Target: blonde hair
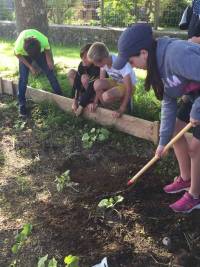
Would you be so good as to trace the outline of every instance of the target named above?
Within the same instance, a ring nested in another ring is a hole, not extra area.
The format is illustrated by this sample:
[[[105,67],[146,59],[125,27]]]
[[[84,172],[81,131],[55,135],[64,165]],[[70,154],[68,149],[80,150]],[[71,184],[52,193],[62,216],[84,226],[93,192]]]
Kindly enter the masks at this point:
[[[96,42],[94,43],[93,43],[88,52],[87,55],[90,61],[95,62],[101,62],[104,58],[108,58],[109,56],[109,51],[105,44],[101,42]]]

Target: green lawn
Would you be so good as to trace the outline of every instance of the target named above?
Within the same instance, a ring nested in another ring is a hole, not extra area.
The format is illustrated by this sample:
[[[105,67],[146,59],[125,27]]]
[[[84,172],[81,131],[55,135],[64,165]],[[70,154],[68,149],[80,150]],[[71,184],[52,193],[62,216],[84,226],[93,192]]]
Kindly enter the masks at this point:
[[[64,96],[70,96],[71,89],[67,79],[66,74],[70,68],[77,68],[80,61],[79,52],[81,47],[75,46],[67,46],[53,45],[52,47],[56,69],[59,81],[64,92]],[[143,88],[143,81],[145,76],[145,72],[141,70],[136,70],[136,74],[138,78],[138,81],[136,91],[134,98],[134,115],[145,119],[154,120],[158,120],[160,111],[160,103],[156,99],[153,92],[146,93]],[[1,58],[0,65],[0,72],[2,77],[8,78],[14,80],[18,80],[18,61],[13,52],[14,41],[0,39],[0,54]],[[46,77],[42,75],[35,77],[31,75],[29,77],[29,85],[33,87],[46,90],[51,91],[51,88]],[[111,51],[116,52],[117,51]]]

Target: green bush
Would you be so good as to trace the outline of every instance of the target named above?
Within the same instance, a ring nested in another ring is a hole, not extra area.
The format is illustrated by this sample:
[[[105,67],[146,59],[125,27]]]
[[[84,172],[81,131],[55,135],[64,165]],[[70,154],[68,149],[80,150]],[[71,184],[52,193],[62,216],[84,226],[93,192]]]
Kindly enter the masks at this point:
[[[114,0],[116,1],[105,0],[104,3],[104,24],[110,26],[121,26],[125,27],[126,26],[135,22],[135,18],[132,13],[133,9],[133,1],[124,1]],[[101,17],[101,12],[99,9],[99,14]]]

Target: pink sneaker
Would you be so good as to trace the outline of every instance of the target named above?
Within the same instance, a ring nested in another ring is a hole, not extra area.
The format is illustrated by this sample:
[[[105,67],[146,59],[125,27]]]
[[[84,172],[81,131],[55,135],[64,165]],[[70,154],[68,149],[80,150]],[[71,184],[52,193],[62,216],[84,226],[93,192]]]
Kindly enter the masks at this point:
[[[169,206],[169,207],[173,209],[173,211],[178,212],[189,213],[194,209],[200,209],[200,198],[196,199],[194,199],[187,191],[183,196],[182,198],[181,198],[177,201]]]
[[[175,178],[173,183],[172,183],[168,185],[167,185],[163,188],[166,193],[175,193],[180,192],[186,190],[188,190],[190,188],[191,182],[190,180],[185,181],[180,177],[182,176],[179,176]]]

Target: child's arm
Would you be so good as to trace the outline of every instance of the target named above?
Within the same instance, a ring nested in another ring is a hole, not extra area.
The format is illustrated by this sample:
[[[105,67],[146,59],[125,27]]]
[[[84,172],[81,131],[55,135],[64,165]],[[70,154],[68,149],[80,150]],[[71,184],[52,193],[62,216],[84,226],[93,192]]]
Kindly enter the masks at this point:
[[[101,68],[100,71],[100,79],[105,79],[106,77],[106,71],[105,70]]]
[[[35,75],[37,74],[37,70],[27,61],[25,57],[19,54],[17,56],[15,53],[15,55],[19,60],[21,62],[25,65],[27,66],[25,67],[28,67],[32,74]]]
[[[194,36],[191,38],[187,40],[193,42],[199,44],[200,44],[200,37]]]
[[[74,81],[73,88],[72,86],[73,98],[72,109],[75,113],[78,107],[78,102],[80,90],[82,85],[81,82],[81,77],[80,73],[82,73],[83,67],[82,69],[82,64],[80,63],[78,67],[78,70],[75,76]]]
[[[75,93],[75,97],[78,101],[79,95],[79,93],[82,87],[81,78],[82,73],[83,75],[83,67],[81,62],[78,67],[78,70],[75,77],[73,86],[73,90]]]
[[[106,76],[106,71],[105,70],[101,68],[100,71],[100,79],[104,79]],[[94,100],[94,103],[93,103],[96,107],[98,105],[99,97],[97,93]]]
[[[46,49],[44,50],[47,63],[48,66],[51,71],[54,67],[54,65],[52,53],[50,49]]]

